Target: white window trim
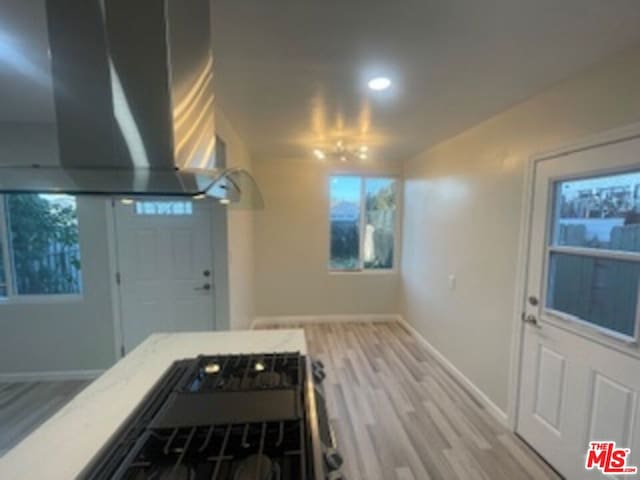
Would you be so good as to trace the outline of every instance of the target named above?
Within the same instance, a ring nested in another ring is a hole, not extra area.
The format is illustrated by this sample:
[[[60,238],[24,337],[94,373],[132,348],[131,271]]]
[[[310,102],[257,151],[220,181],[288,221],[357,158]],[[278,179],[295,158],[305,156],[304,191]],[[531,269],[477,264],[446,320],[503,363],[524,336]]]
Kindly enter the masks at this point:
[[[11,265],[8,241],[9,237],[7,227],[5,201],[5,196],[0,194],[0,245],[3,262],[6,292],[6,296],[0,297],[0,301],[6,302],[11,298],[14,291],[13,280],[13,276],[10,271]]]
[[[13,264],[10,253],[10,237],[8,229],[8,219],[6,211],[6,198],[5,194],[0,194],[0,254],[2,255],[6,286],[6,296],[0,296],[0,305],[63,303],[78,303],[84,301],[84,280],[82,284],[81,293],[75,294],[17,294],[13,280],[16,273],[13,270]]]
[[[555,245],[547,246],[548,254],[553,253],[581,256],[592,258],[597,258],[621,261],[630,262],[640,262],[640,253],[638,252],[604,249],[600,249],[584,247],[565,246]]]
[[[10,305],[33,304],[48,304],[71,303],[79,303],[85,300],[83,294],[11,294],[6,297],[0,297],[0,305]]]
[[[340,171],[342,172],[330,172],[327,180],[329,205],[328,212],[328,231],[327,256],[328,274],[332,276],[354,275],[358,276],[367,275],[392,275],[400,273],[398,265],[400,258],[399,252],[401,242],[400,233],[402,201],[403,195],[401,177],[396,174],[372,173],[348,172]],[[365,185],[367,179],[377,179],[393,179],[396,183],[396,213],[394,221],[394,241],[393,264],[392,268],[370,269],[364,268],[363,254],[364,248],[364,236],[366,217],[363,213],[367,205],[362,203],[365,196]],[[361,181],[360,203],[361,209],[359,221],[360,223],[359,227],[360,231],[359,238],[360,242],[359,249],[359,260],[360,268],[356,269],[335,269],[331,268],[331,211],[330,207],[331,197],[331,179],[335,177],[359,177]]]

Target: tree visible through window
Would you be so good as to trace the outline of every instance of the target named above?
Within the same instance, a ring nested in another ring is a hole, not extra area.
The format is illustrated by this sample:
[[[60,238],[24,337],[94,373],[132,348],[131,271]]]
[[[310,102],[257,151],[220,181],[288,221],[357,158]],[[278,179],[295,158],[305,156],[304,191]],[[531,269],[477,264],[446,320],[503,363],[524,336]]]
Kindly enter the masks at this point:
[[[81,293],[82,286],[77,214],[75,197],[65,195],[22,194],[11,194],[4,197],[4,217],[6,237],[0,240],[10,264],[0,264],[0,294],[9,295],[39,295],[76,294]],[[11,282],[5,282],[4,292],[1,284],[11,274]]]
[[[365,269],[392,269],[394,258],[397,204],[396,179],[388,178],[337,175],[330,178],[330,260],[329,265],[331,270],[355,271]]]

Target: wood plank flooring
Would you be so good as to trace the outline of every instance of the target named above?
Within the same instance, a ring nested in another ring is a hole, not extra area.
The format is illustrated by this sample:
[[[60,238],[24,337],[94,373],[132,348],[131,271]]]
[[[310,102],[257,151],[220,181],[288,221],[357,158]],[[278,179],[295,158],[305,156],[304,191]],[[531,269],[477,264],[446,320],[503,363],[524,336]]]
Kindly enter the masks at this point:
[[[310,353],[324,362],[327,370],[325,385],[332,424],[345,460],[345,472],[349,480],[478,480],[558,479],[557,475],[517,437],[503,427],[452,377],[441,366],[400,323],[368,323],[338,324],[303,324],[309,341]],[[0,456],[60,408],[85,386],[87,381],[0,384]]]
[[[86,381],[53,381],[48,382],[0,383],[0,457],[55,413],[70,400],[90,382]]]
[[[477,479],[481,480],[554,479],[560,478],[526,444],[499,424],[425,349],[400,323],[344,323],[300,325],[306,332],[311,354],[325,363],[327,374],[325,385],[332,425],[345,460],[345,472],[349,480],[459,480]]]

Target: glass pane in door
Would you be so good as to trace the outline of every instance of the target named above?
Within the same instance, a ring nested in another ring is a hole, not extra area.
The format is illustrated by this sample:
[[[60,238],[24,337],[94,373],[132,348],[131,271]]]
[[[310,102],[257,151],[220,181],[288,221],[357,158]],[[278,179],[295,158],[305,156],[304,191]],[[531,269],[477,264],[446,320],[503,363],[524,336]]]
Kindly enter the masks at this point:
[[[638,296],[638,280],[640,276],[640,263],[634,262],[552,252],[550,259],[547,300],[547,308],[572,316],[594,325],[633,338],[635,334]]]
[[[554,218],[552,245],[567,246],[624,251],[640,252],[640,171],[563,181],[555,183]]]

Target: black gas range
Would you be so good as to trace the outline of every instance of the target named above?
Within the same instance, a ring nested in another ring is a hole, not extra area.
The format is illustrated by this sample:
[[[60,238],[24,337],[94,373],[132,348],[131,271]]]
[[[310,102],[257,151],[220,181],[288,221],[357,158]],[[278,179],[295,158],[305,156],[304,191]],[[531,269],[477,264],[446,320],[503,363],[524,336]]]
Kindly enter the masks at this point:
[[[120,429],[84,471],[80,478],[95,480],[117,479],[262,480],[339,480],[345,478],[340,471],[342,459],[336,449],[335,440],[330,427],[322,383],[325,377],[324,365],[298,353],[205,356],[177,361],[172,364]]]

